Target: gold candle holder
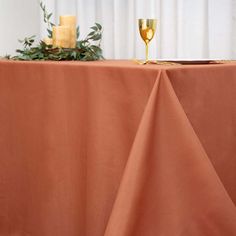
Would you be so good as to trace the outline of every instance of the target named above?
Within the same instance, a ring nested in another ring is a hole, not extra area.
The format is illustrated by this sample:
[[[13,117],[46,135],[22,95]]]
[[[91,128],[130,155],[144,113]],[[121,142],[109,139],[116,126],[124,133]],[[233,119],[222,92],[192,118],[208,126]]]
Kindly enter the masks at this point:
[[[54,26],[53,29],[53,47],[66,48],[70,48],[71,44],[71,31],[70,27],[64,26]]]
[[[76,16],[68,15],[63,15],[65,16],[60,16],[60,26],[66,26],[70,28],[70,38],[71,36],[70,43],[70,48],[75,48],[76,46],[77,35],[76,34]]]

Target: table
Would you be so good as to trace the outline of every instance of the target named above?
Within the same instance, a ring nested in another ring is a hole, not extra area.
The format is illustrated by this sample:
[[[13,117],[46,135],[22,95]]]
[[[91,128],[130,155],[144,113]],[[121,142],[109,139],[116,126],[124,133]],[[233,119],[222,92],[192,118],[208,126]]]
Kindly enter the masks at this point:
[[[129,61],[67,62],[26,62],[0,61],[0,235],[8,236],[167,236],[236,235],[236,64],[184,66],[161,66],[153,65],[141,66]]]

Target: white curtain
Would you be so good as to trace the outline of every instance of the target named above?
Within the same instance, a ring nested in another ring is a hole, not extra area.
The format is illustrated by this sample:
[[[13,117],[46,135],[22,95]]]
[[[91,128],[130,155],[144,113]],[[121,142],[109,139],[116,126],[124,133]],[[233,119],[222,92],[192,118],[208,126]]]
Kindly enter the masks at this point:
[[[104,29],[102,46],[105,58],[123,59],[144,58],[144,45],[139,35],[137,23],[137,18],[158,18],[158,28],[155,36],[150,45],[150,56],[153,58],[205,58],[236,59],[236,0],[44,0],[47,6],[48,10],[54,13],[55,21],[58,24],[58,16],[65,14],[76,14],[81,30],[82,38],[89,32],[89,27],[96,22],[101,23]],[[46,35],[45,27],[41,19],[42,24],[41,31],[41,37]]]

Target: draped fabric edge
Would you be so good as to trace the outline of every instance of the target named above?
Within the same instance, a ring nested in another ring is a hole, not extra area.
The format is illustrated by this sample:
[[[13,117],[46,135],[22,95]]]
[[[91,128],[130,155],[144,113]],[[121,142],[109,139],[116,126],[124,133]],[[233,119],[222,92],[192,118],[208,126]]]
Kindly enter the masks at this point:
[[[143,158],[139,153],[143,153],[148,152],[153,127],[151,127],[153,119],[157,119],[157,114],[154,112],[162,112],[162,107],[157,108],[159,100],[166,99],[161,97],[160,91],[168,90],[162,93],[168,94],[168,99],[176,105],[171,107],[175,109],[176,119],[183,123],[187,128],[187,132],[191,134],[191,138],[188,139],[191,147],[193,142],[193,148],[200,150],[200,155],[194,155],[189,158],[195,158],[198,163],[204,162],[204,174],[210,173],[213,178],[207,178],[201,177],[201,180],[205,179],[208,183],[206,184],[212,188],[207,190],[204,187],[202,193],[196,191],[195,195],[204,195],[204,199],[210,201],[215,198],[224,202],[223,207],[217,207],[217,204],[211,206],[205,211],[206,215],[206,219],[208,214],[212,216],[217,215],[215,221],[211,220],[216,234],[224,232],[224,227],[216,224],[218,219],[229,216],[230,222],[227,226],[230,234],[236,233],[236,226],[234,223],[236,220],[236,207],[224,186],[201,143],[185,113],[183,108],[172,86],[167,70],[162,69],[158,72],[156,80],[145,109],[132,146],[120,185],[118,189],[116,198],[110,215],[104,235],[107,236],[118,236],[117,232],[121,235],[127,236],[132,235],[136,235],[139,225],[136,223],[139,221],[137,212],[141,213],[139,210],[135,209],[141,202],[139,198],[140,193],[146,188],[142,185],[148,184],[148,181],[142,180],[150,176],[150,173],[141,173],[142,165],[145,165]],[[191,227],[199,227],[203,220],[198,220],[205,217],[203,216],[197,216],[195,211],[194,219],[190,219],[190,221],[200,221],[198,222],[186,222],[186,229],[177,230],[175,235],[182,236],[191,233]],[[172,232],[164,232],[163,230],[162,235],[173,235]],[[172,226],[170,221],[169,228],[176,227],[175,222],[174,221]],[[198,233],[204,233],[200,228]],[[164,157],[155,156],[156,159]],[[125,223],[123,219],[129,219]],[[209,230],[213,229],[209,225]]]

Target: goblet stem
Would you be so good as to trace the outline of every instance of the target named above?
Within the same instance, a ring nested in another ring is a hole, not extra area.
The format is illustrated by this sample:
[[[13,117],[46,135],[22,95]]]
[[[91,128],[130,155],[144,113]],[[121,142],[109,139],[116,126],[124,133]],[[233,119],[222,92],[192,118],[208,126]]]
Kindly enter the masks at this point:
[[[149,52],[149,47],[148,43],[145,43],[146,47],[146,62],[145,60],[146,64],[148,62]]]

